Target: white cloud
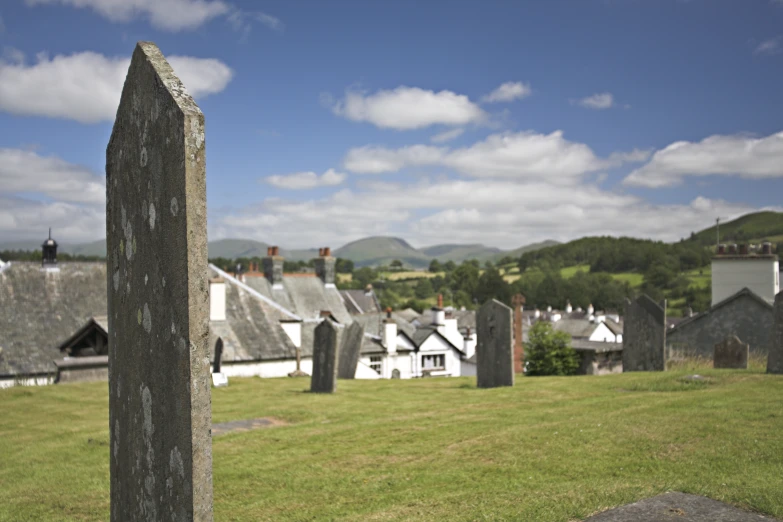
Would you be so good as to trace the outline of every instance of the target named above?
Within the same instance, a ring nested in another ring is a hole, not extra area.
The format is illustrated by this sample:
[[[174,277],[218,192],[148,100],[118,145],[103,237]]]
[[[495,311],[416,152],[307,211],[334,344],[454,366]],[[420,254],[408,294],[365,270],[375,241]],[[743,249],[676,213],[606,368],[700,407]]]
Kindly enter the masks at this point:
[[[445,90],[436,92],[415,87],[401,86],[393,90],[382,90],[370,95],[354,90],[346,91],[344,99],[331,103],[328,96],[322,97],[324,103],[328,103],[335,114],[356,122],[368,122],[378,127],[405,130],[417,129],[439,124],[455,126],[483,122],[487,117],[486,113],[466,96]]]
[[[505,179],[445,180],[407,185],[396,183],[370,183],[362,190],[343,189],[327,197],[302,201],[268,199],[258,204],[210,218],[210,237],[247,237],[276,242],[289,248],[309,247],[319,244],[329,244],[338,247],[350,241],[372,235],[393,235],[405,238],[416,246],[444,243],[482,243],[503,248],[515,248],[525,244],[546,239],[569,240],[588,235],[626,235],[671,241],[686,237],[691,231],[710,226],[716,215],[735,217],[757,209],[752,206],[699,197],[684,205],[654,205],[634,196],[601,189],[592,184],[582,184],[565,188],[541,181],[521,183]]]
[[[424,145],[417,145],[394,149],[372,146],[350,149],[343,162],[345,168],[352,172],[371,174],[393,172],[412,166],[439,166],[452,168],[458,172],[478,177],[489,177],[521,179],[545,179],[553,183],[568,183],[576,180],[585,173],[630,162],[644,161],[650,153],[636,150],[629,153],[615,153],[606,159],[598,158],[587,145],[566,140],[561,130],[548,134],[538,134],[531,132],[505,133],[490,135],[484,140],[467,147],[451,149]]]
[[[432,136],[430,139],[431,142],[436,143],[444,143],[455,139],[460,136],[464,133],[464,129],[459,127],[453,129],[442,132]]]
[[[329,169],[320,176],[314,172],[302,172],[284,175],[274,175],[266,177],[265,181],[275,187],[296,190],[309,189],[324,186],[333,186],[338,185],[344,182],[346,178],[346,174],[337,172],[333,169]]]
[[[783,177],[783,131],[766,137],[760,138],[738,135],[716,135],[708,137],[698,143],[683,141],[673,143],[654,153],[648,163],[630,173],[624,180],[624,184],[648,187],[661,187],[680,184],[685,176],[730,175],[751,179],[758,179]]]
[[[754,50],[754,54],[771,55],[778,54],[783,52],[783,37],[778,36],[778,37],[771,38],[761,42]]]
[[[529,84],[527,84],[520,82],[507,82],[502,84],[489,94],[483,97],[482,101],[487,103],[506,102],[524,98],[532,94],[532,90]]]
[[[91,241],[105,236],[105,187],[104,178],[83,167],[69,163],[59,158],[43,156],[29,150],[0,148],[0,236],[5,240],[40,238],[51,225],[57,228],[58,238],[68,241]]]
[[[27,150],[0,148],[0,193],[40,193],[50,198],[75,203],[103,204],[105,200],[105,180],[84,167],[69,163],[59,158],[42,156]]]
[[[0,61],[0,110],[18,114],[71,119],[84,123],[93,123],[114,120],[130,58],[107,57],[93,52],[83,52],[71,55],[58,55],[51,59],[44,53],[39,54],[35,64],[31,65],[7,60]],[[223,90],[232,78],[233,72],[228,66],[216,59],[206,59],[183,56],[171,56],[167,59],[190,93],[197,99]]]
[[[214,18],[232,13],[232,8],[230,4],[219,0],[24,0],[28,6],[33,6],[47,4],[60,4],[80,8],[89,8],[113,22],[128,22],[138,18],[147,18],[155,28],[172,31],[194,29]]]
[[[583,107],[593,109],[606,109],[611,108],[614,104],[614,96],[610,93],[606,92],[604,93],[599,93],[577,100],[572,100],[572,103],[575,103]]]

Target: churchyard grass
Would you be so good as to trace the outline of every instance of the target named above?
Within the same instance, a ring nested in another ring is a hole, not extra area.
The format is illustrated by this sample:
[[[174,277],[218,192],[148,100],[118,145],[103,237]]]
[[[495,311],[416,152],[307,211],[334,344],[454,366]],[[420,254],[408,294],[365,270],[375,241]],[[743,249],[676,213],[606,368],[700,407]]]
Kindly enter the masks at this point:
[[[764,362],[753,359],[748,371],[710,369],[709,361],[692,361],[668,372],[574,377],[521,377],[513,388],[477,389],[473,378],[366,381],[340,381],[335,395],[310,394],[309,379],[231,378],[230,387],[212,390],[213,422],[274,416],[288,425],[229,434],[213,438],[214,520],[514,520],[575,521],[601,510],[672,490],[698,494],[783,518],[783,377],[764,374]],[[107,521],[109,513],[109,469],[108,388],[106,382],[0,390],[0,521]],[[683,378],[693,372],[707,378],[697,383]]]

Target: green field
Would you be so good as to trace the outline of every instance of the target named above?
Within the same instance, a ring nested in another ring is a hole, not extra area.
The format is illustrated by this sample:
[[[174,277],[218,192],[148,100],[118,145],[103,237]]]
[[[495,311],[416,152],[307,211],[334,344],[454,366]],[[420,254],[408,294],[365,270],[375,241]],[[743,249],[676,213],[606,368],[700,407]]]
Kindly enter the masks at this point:
[[[702,495],[783,518],[783,377],[762,374],[758,365],[750,371],[697,370],[709,379],[705,382],[684,381],[685,369],[659,373],[635,373],[597,377],[519,378],[514,388],[478,390],[472,378],[366,381],[340,381],[336,395],[309,395],[307,379],[232,378],[230,387],[212,391],[214,422],[275,416],[289,425],[219,436],[213,442],[215,521],[293,520],[514,520],[563,521],[578,520],[602,510],[672,490]],[[0,521],[101,521],[109,519],[109,439],[106,383],[94,383],[0,390]]]

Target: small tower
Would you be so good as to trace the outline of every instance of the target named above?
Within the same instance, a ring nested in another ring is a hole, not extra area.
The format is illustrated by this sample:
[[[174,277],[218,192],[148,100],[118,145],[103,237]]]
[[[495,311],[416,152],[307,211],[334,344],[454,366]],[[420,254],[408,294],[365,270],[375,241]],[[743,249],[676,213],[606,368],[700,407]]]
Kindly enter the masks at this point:
[[[51,228],[49,228],[49,237],[42,245],[42,268],[53,268],[57,267],[57,243],[51,236]]]

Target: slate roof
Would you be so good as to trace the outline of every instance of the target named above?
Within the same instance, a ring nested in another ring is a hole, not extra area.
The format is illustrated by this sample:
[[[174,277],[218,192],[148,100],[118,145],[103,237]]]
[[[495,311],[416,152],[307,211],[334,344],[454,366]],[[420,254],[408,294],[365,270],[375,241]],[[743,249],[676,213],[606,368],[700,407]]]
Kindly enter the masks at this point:
[[[618,323],[610,319],[605,319],[604,323],[609,329],[613,333],[616,335],[622,335],[623,331],[623,326],[622,321]]]
[[[457,318],[457,326],[460,331],[463,331],[469,327],[474,332],[476,328],[476,312],[472,310],[453,310],[451,313],[451,318]],[[432,310],[426,310],[415,319],[423,328],[431,325],[433,320],[433,314]]]
[[[274,288],[263,275],[247,274],[244,283],[261,294],[273,300],[286,309],[296,314],[304,320],[319,318],[321,310],[329,310],[338,321],[343,324],[351,324],[351,315],[345,305],[336,287],[328,287],[317,277],[300,277],[284,275],[282,288]]]
[[[349,313],[353,315],[369,313],[377,313],[382,311],[377,301],[372,293],[368,293],[364,290],[350,289],[352,290],[339,290],[339,294],[342,296],[345,306]]]
[[[271,305],[258,298],[229,280],[226,280],[226,321],[210,321],[210,359],[214,361],[214,347],[218,337],[222,337],[224,344],[222,362],[235,362],[257,360],[270,360],[295,357],[296,348],[280,324],[280,320],[291,320],[289,317]],[[214,277],[218,274],[210,269],[210,277]]]
[[[62,357],[58,349],[59,341],[70,336],[92,317],[106,314],[107,305],[106,274],[106,263],[62,262],[58,264],[59,271],[42,270],[40,263],[14,262],[6,265],[0,275],[0,375],[19,375],[55,372],[54,360]]]
[[[553,330],[558,331],[565,332],[573,338],[588,338],[599,325],[586,319],[574,319],[566,318],[553,323]]]
[[[573,339],[571,343],[572,348],[579,351],[593,351],[599,353],[622,351],[623,347],[622,343],[614,343],[598,341],[590,341],[586,339]]]
[[[383,322],[386,318],[386,314],[380,313],[374,313],[370,314],[364,314],[353,317],[353,320],[363,325],[366,333],[378,336],[383,336]],[[414,326],[398,313],[392,311],[392,318],[397,325],[398,330],[411,337],[416,329]]]
[[[417,311],[411,308],[407,308],[400,311],[395,312],[398,316],[402,317],[405,321],[411,322],[415,319],[420,315]]]
[[[765,308],[772,310],[773,306],[770,302],[764,299],[753,292],[749,288],[745,287],[734,294],[719,302],[706,311],[684,318],[670,330],[674,331],[703,318],[708,316],[712,312],[731,303],[735,300],[745,296],[749,297],[757,302]]]

